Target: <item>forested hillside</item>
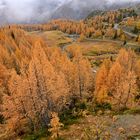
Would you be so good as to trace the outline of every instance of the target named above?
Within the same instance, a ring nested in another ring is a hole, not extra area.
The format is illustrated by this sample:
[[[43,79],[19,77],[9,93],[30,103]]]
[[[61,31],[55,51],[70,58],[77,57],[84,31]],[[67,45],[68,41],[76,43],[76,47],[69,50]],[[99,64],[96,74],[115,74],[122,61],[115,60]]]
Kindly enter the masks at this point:
[[[140,135],[140,125],[139,121],[140,117],[140,37],[139,33],[140,29],[140,15],[133,7],[104,12],[98,11],[92,13],[85,19],[79,21],[63,19],[59,19],[43,24],[25,24],[4,26],[0,28],[0,140],[48,140],[52,139],[57,140],[61,139],[72,140],[110,140],[137,139]]]
[[[136,10],[134,7],[110,11],[105,12],[103,11],[95,11],[89,15],[86,19],[78,21],[63,19],[52,20],[52,21],[46,24],[40,24],[32,26],[33,25],[27,25],[19,26],[22,28],[26,30],[27,31],[41,30],[42,31],[55,30],[59,30],[65,33],[71,34],[75,34],[80,35],[81,40],[83,38],[87,38],[96,39],[98,38],[103,39],[107,38],[108,39],[115,39],[125,41],[132,39],[134,41],[139,42],[139,34],[135,35],[134,34],[130,34],[127,32],[126,31],[128,30],[123,30],[123,24],[125,27],[124,23],[131,24],[133,24],[131,28],[133,29],[130,32],[133,30],[139,30],[139,21],[140,19],[138,9],[139,5]]]

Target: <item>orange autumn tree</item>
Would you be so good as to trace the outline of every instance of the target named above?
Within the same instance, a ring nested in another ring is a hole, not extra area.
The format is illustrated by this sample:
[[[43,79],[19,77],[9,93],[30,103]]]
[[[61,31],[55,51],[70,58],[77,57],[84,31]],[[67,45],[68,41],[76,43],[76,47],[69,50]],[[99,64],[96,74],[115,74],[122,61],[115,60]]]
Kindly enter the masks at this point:
[[[75,71],[77,75],[76,74],[76,79],[77,87],[79,95],[81,98],[86,94],[90,93],[92,91],[93,85],[93,74],[90,62],[85,58],[84,57],[82,54],[81,50],[79,48],[75,47],[72,48],[75,49],[73,53],[73,56],[72,61],[75,65],[76,67]]]
[[[95,91],[95,98],[96,98],[98,102],[102,103],[108,101],[108,77],[111,66],[111,61],[109,60],[105,60],[103,63],[96,76]]]
[[[30,103],[31,105],[31,101],[29,97],[28,96],[28,86],[27,82],[28,82],[25,78],[18,75],[17,75],[15,71],[13,71],[9,74],[11,74],[11,78],[10,78],[8,87],[9,89],[9,95],[7,94],[6,93],[3,97],[3,113],[2,111],[4,118],[5,118],[7,127],[6,126],[7,130],[10,136],[10,132],[13,135],[19,134],[22,130],[23,132],[27,129],[24,130],[24,128],[28,122],[30,127],[32,126],[34,127],[32,119],[30,117],[30,113],[29,115],[28,109],[31,108]]]
[[[136,61],[136,56],[133,51],[129,50],[127,51],[124,49],[123,48],[120,52],[118,57],[116,61],[112,67],[110,71],[108,80],[109,84],[109,91],[112,97],[111,101],[112,105],[119,109],[124,108],[130,108],[134,106],[135,105],[135,101],[134,101],[137,94],[137,83],[136,85],[137,80],[137,76],[135,71]]]
[[[137,81],[137,85],[140,91],[140,60],[138,60],[136,64],[136,68],[134,69],[136,69]]]
[[[6,94],[8,90],[8,85],[7,87],[9,78],[10,74],[9,76],[9,71],[5,68],[6,67],[1,64],[0,65],[0,123],[4,122],[3,121],[2,111],[3,99],[2,101],[4,94]]]
[[[33,50],[33,56],[31,61],[29,65],[29,70],[25,73],[21,75],[17,75],[16,72],[12,73],[12,76],[9,82],[9,89],[10,95],[5,95],[3,99],[4,104],[3,105],[3,110],[4,110],[3,114],[7,121],[6,121],[9,126],[8,128],[12,130],[17,134],[16,130],[20,130],[19,131],[26,125],[33,131],[35,131],[39,129],[48,125],[50,118],[50,112],[58,112],[60,113],[64,105],[66,104],[69,91],[69,89],[67,83],[63,74],[61,73],[57,73],[51,64],[47,59],[46,55],[39,43],[37,42],[34,49]],[[21,129],[19,129],[19,125],[20,127]]]
[[[58,48],[54,48],[50,50],[54,52],[52,53],[51,51],[51,54],[50,59],[49,57],[51,63],[55,68],[57,72],[63,73],[68,84],[69,88],[69,96],[71,97],[75,95],[77,95],[77,83],[76,79],[77,75],[76,69],[76,65],[68,58],[67,53],[63,52],[59,49]],[[74,54],[70,55],[73,56],[73,55]]]
[[[138,89],[137,85],[137,81],[136,66],[136,62],[137,62],[135,53],[133,51],[129,50],[122,49],[119,54],[116,60],[112,66],[110,67],[105,67],[105,65],[103,64],[98,73],[96,79],[96,87],[95,96],[99,102],[106,102],[111,103],[112,107],[115,109],[130,108],[134,107],[135,103],[135,98],[137,94],[137,89]]]
[[[82,94],[86,94],[91,92],[92,90],[93,92],[93,74],[90,62],[85,58],[83,56],[79,47],[71,46],[73,47],[69,47],[67,50],[67,54],[60,50],[55,48],[54,50],[53,48],[53,52],[50,58],[50,61],[57,71],[59,72],[59,71],[63,73],[64,74],[69,86],[70,91],[70,95],[73,96],[78,96],[82,97]],[[67,57],[67,55],[70,56],[70,58]],[[52,59],[55,58],[57,59]]]
[[[79,42],[83,42],[86,38],[86,36],[82,33],[78,39]]]
[[[51,131],[52,135],[51,138],[53,139],[57,139],[59,136],[59,132],[61,128],[62,126],[63,128],[63,124],[59,122],[61,121],[60,120],[57,113],[56,112],[52,112],[51,115],[52,117],[50,123],[50,127],[52,127],[48,129],[50,133]]]

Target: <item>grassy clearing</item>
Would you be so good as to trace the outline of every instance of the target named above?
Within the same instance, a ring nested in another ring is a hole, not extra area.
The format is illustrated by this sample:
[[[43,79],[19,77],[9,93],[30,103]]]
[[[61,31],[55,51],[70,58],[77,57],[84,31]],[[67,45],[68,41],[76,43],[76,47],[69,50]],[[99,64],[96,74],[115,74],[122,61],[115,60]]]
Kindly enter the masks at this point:
[[[68,47],[77,46],[75,47],[80,47],[82,51],[83,55],[84,55],[91,61],[91,65],[95,68],[95,67],[99,67],[105,59],[110,59],[115,60],[116,57],[118,53],[122,46],[119,43],[103,41],[99,42],[101,41],[86,41],[84,42],[77,42],[73,43]]]
[[[78,42],[71,44],[75,46],[80,46],[82,49],[84,55],[89,56],[94,56],[98,55],[105,54],[117,53],[120,48],[120,45],[118,43],[106,42],[98,42],[100,41],[95,42],[89,41],[85,41],[87,42],[80,42],[80,43]]]
[[[131,114],[135,115],[136,114],[140,114],[140,108],[135,108],[133,109],[124,111],[124,114]]]
[[[40,37],[44,39],[49,47],[57,47],[63,45],[61,44],[66,44],[72,42],[72,39],[71,39],[67,37],[66,37],[64,33],[60,31],[48,31],[44,32],[37,32],[39,33],[35,32],[35,34],[40,36]]]

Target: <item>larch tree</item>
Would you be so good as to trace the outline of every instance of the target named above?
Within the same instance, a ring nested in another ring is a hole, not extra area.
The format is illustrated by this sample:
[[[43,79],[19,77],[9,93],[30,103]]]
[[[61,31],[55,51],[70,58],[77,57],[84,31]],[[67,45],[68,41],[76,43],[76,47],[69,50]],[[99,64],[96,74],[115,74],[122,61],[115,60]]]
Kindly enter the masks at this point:
[[[83,94],[89,93],[91,90],[93,86],[93,74],[90,62],[85,58],[83,57],[81,53],[76,53],[73,59],[73,62],[76,66],[77,79],[76,82],[77,80],[77,85],[79,93],[79,96],[82,97],[85,95]]]
[[[53,48],[53,53],[51,53],[50,60],[51,64],[55,67],[55,70],[59,73],[63,74],[65,76],[65,80],[67,81],[69,88],[69,94],[70,98],[75,95],[76,95],[76,94],[78,90],[76,85],[77,85],[76,77],[77,77],[76,69],[77,69],[76,65],[70,60],[72,59],[69,59],[66,53],[60,51],[59,49],[55,48],[54,50]],[[75,54],[72,50],[71,54],[73,55],[70,55],[74,57]]]
[[[136,61],[136,57],[133,51],[129,50],[127,51],[123,49],[124,50],[121,50],[118,57],[116,61],[112,67],[110,71],[108,81],[110,97],[112,97],[111,101],[109,102],[112,102],[112,105],[119,109],[124,108],[130,108],[134,106],[135,104],[135,97],[137,94],[137,76],[135,70]]]
[[[86,36],[82,33],[79,38],[78,40],[79,42],[83,42],[85,40]]]
[[[69,94],[69,90],[67,82],[63,73],[59,73],[55,71],[54,67],[51,64],[47,58],[45,53],[42,48],[39,42],[37,42],[34,47],[33,52],[33,56],[28,68],[27,72],[20,75],[16,74],[16,72],[11,73],[12,76],[9,82],[9,95],[5,95],[3,98],[4,103],[3,106],[3,114],[10,129],[17,133],[16,131],[19,130],[20,132],[19,125],[21,129],[22,128],[23,128],[25,124],[33,131],[37,131],[39,129],[48,125],[50,120],[50,113],[52,112],[56,112],[60,113],[62,109],[65,105],[67,101],[67,98]]]
[[[45,104],[47,103],[47,108],[48,110],[57,111],[63,107],[61,106],[57,107],[57,102],[58,104],[60,99],[62,104],[65,102],[65,97],[68,96],[69,90],[67,84],[67,83],[63,74],[62,73],[58,73],[52,65],[47,58],[45,53],[41,47],[39,43],[37,44],[36,45],[36,49],[34,49],[33,53],[32,68],[30,69],[32,69],[31,73],[34,69],[34,77],[36,80],[36,82],[35,83],[31,83],[31,85],[35,85],[37,91],[34,92],[38,93],[38,96],[40,96],[40,100],[42,103],[41,99],[42,100],[46,100],[43,102],[47,102]],[[29,80],[32,82],[33,82],[33,80]]]
[[[27,91],[25,87],[26,87],[25,79],[24,78],[17,75],[15,71],[12,71],[11,74],[11,78],[10,78],[8,86],[9,90],[9,94],[5,94],[3,97],[3,104],[2,108],[3,112],[2,112],[4,117],[6,121],[8,132],[19,134],[19,132],[23,131],[22,129],[24,128],[26,121],[28,121],[27,117],[29,112],[26,112],[26,110],[25,105],[27,108],[29,102],[29,98],[26,100]]]
[[[112,67],[110,71],[109,78],[108,77],[109,92],[110,102],[113,106],[114,107],[117,109],[125,108],[129,107],[133,107],[134,106],[134,102],[135,96],[137,91],[136,90],[137,87],[136,82],[136,76],[134,72],[135,71],[130,71],[126,74],[124,70],[120,64],[119,63],[115,63]]]
[[[97,101],[101,103],[104,102],[108,101],[108,77],[111,66],[111,61],[109,60],[105,60],[103,63],[96,76],[95,91],[95,97],[97,100]]]
[[[0,66],[0,123],[2,123],[3,119],[2,110],[3,100],[2,100],[4,95],[7,94],[8,94],[8,81],[10,77],[9,72],[5,67],[5,65],[4,67],[1,63]]]
[[[57,113],[56,112],[52,112],[51,115],[52,117],[50,123],[50,127],[52,128],[49,128],[49,132],[53,133],[52,134],[51,138],[53,139],[57,139],[59,136],[59,132],[61,128],[63,125],[64,124],[60,123],[60,120]]]
[[[104,102],[111,103],[112,107],[115,109],[129,108],[134,107],[135,103],[135,96],[136,98],[138,88],[137,83],[138,82],[137,79],[138,77],[136,73],[136,56],[134,52],[130,50],[128,50],[122,49],[119,54],[116,60],[112,66],[111,67],[111,62],[107,61],[104,63],[103,64],[99,70],[96,77],[96,85],[95,96],[98,102]]]
[[[136,64],[136,69],[135,67],[137,78],[137,84],[140,91],[140,60],[138,60]]]

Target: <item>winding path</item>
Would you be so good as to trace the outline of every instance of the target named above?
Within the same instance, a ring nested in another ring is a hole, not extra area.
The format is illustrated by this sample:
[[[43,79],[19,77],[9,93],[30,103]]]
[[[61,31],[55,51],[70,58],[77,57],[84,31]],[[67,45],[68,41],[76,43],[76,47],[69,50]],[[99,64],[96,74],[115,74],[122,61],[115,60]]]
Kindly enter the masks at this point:
[[[131,37],[136,38],[138,36],[136,34],[129,32],[123,29],[123,32],[127,35]],[[119,24],[115,24],[114,27],[115,30],[121,29],[119,27]]]

